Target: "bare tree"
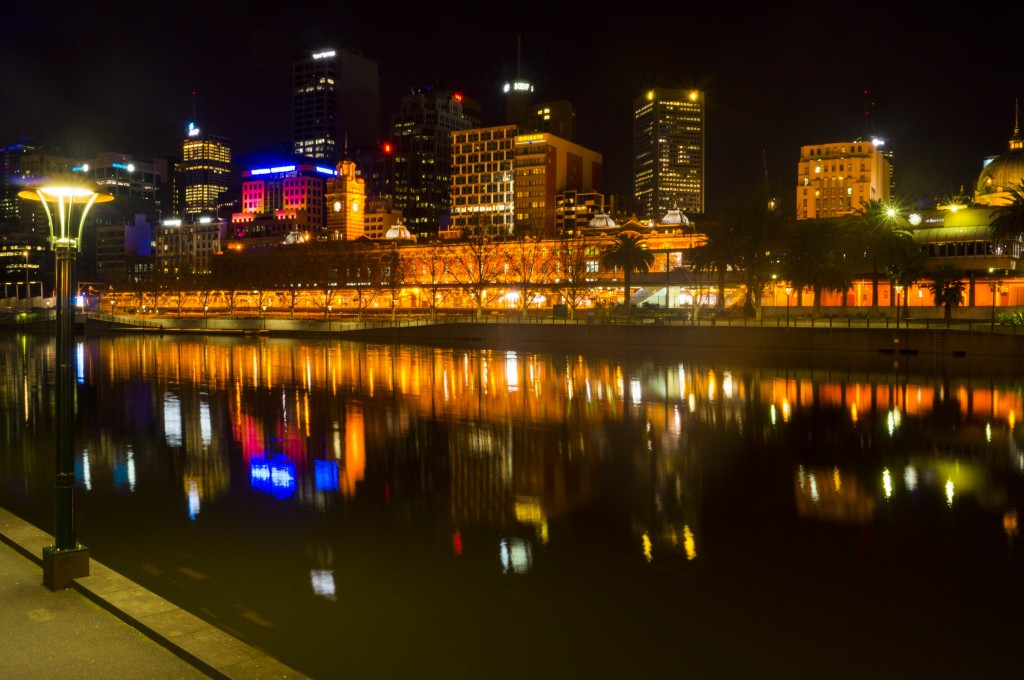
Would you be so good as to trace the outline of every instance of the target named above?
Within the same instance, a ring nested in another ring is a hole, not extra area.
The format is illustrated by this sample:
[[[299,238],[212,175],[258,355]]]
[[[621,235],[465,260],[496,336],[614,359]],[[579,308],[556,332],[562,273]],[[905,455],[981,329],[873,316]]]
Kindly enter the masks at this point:
[[[504,263],[500,256],[500,245],[489,235],[489,231],[479,220],[477,226],[472,228],[464,239],[450,244],[448,248],[448,256],[451,261],[451,277],[465,292],[474,304],[477,318],[482,318],[484,307],[488,304],[487,291],[503,273]]]
[[[552,257],[551,249],[542,242],[532,237],[526,236],[505,244],[505,262],[508,266],[504,278],[515,286],[519,294],[518,302],[521,313],[525,315],[528,306],[537,300],[549,279],[548,264]]]
[[[574,234],[561,239],[554,245],[555,249],[546,263],[549,269],[548,278],[554,291],[559,294],[568,307],[570,315],[574,317],[577,309],[590,295],[594,284],[597,280],[602,252],[600,238],[589,234],[584,230],[579,230]]]

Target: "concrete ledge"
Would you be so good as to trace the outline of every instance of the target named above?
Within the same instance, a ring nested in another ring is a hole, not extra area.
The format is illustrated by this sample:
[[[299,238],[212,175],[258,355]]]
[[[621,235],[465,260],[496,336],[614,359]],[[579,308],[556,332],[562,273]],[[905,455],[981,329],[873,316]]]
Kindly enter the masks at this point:
[[[247,680],[307,678],[300,673],[147,590],[96,561],[92,561],[89,576],[79,578],[72,582],[73,587],[94,602],[211,677]],[[0,540],[38,564],[42,564],[43,548],[54,543],[51,536],[0,508]]]

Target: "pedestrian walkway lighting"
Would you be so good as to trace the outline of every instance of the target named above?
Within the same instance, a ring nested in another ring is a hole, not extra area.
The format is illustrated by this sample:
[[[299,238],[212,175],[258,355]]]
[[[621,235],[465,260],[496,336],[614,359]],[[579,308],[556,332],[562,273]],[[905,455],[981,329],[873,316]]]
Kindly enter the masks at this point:
[[[18,193],[20,198],[41,202],[49,224],[50,244],[56,254],[56,280],[55,284],[56,312],[56,446],[55,543],[43,549],[43,584],[55,591],[68,587],[73,579],[89,574],[89,550],[77,542],[75,533],[74,472],[74,380],[70,373],[75,363],[73,344],[74,328],[74,311],[71,298],[75,273],[75,260],[87,214],[93,205],[113,200],[113,196],[96,192],[95,186],[70,179],[62,183],[48,183]]]

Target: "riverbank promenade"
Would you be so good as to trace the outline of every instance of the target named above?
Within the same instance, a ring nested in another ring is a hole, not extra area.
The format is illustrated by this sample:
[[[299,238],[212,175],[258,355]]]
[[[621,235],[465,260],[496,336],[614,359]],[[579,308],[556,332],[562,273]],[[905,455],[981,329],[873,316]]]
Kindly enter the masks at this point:
[[[214,678],[261,679],[306,677],[150,592],[93,560],[89,576],[77,580],[71,589],[52,591],[42,584],[41,548],[52,543],[50,536],[0,508],[0,656],[0,678],[58,678],[65,680],[104,678],[164,678],[169,679]]]

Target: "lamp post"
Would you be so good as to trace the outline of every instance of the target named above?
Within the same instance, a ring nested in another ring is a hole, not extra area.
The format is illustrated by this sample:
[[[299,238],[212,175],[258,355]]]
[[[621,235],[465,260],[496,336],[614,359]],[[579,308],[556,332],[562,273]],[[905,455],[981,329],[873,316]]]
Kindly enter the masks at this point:
[[[894,288],[896,295],[895,301],[896,305],[896,326],[898,329],[900,322],[900,296],[903,289],[902,285],[897,284]]]
[[[990,330],[994,331],[997,301],[998,300],[997,295],[1002,286],[1002,280],[995,280],[988,283],[991,293],[991,325]]]
[[[73,579],[89,575],[89,550],[77,542],[75,534],[74,473],[74,381],[71,372],[74,361],[73,337],[74,331],[74,311],[71,298],[76,256],[86,216],[93,204],[114,200],[113,196],[97,193],[94,187],[70,181],[64,184],[51,184],[19,192],[19,197],[40,202],[47,217],[50,231],[50,242],[56,257],[55,297],[56,301],[56,472],[54,545],[43,548],[43,584],[55,591],[68,587]]]
[[[790,323],[790,296],[793,289],[790,285],[785,287],[786,297],[786,324],[788,329]]]

